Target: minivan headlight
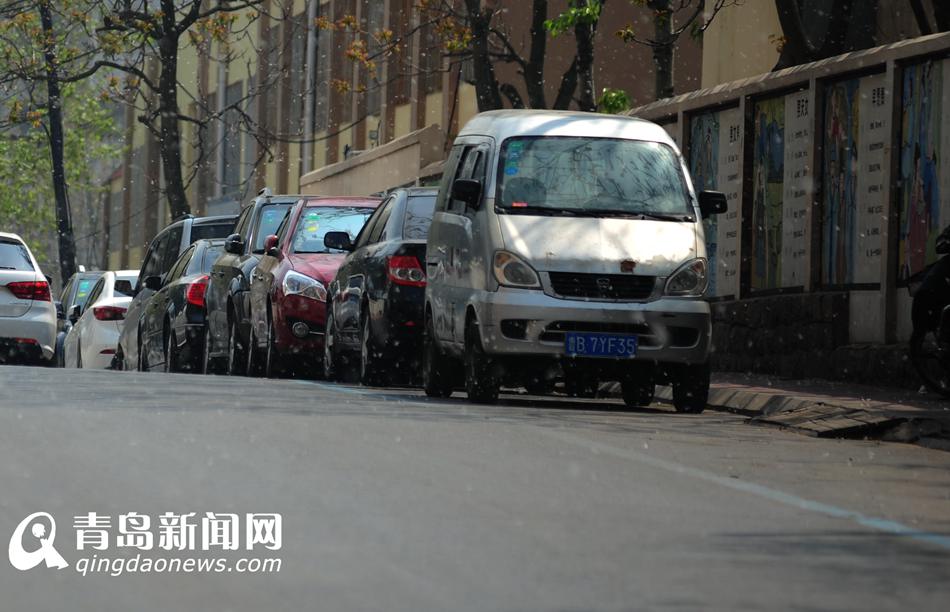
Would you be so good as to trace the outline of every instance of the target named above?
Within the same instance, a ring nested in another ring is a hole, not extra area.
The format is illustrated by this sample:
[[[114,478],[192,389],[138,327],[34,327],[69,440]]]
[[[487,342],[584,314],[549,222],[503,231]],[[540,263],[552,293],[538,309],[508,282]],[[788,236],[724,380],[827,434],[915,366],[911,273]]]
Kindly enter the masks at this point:
[[[706,289],[708,280],[707,269],[707,260],[703,258],[697,258],[687,262],[679,267],[669,278],[666,283],[665,294],[669,296],[688,296],[695,297],[702,296]]]
[[[540,281],[538,275],[529,264],[515,254],[505,251],[497,251],[494,256],[493,269],[496,280],[501,285],[520,288],[540,288]]]
[[[325,301],[327,295],[325,286],[319,281],[310,277],[293,271],[288,271],[283,280],[282,287],[284,295],[296,295],[320,301]]]

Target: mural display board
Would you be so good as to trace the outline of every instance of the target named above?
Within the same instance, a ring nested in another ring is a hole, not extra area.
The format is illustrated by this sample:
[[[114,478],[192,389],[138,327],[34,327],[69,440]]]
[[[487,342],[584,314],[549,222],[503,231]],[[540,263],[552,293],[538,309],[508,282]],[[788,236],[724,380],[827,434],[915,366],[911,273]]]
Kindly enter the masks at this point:
[[[883,182],[886,144],[889,131],[885,78],[883,74],[839,82],[828,87],[825,94],[823,163],[822,282],[827,285],[843,285],[879,282],[882,249],[881,238],[886,192]]]
[[[923,270],[937,259],[934,247],[937,236],[950,222],[950,170],[946,156],[950,151],[950,130],[942,129],[943,104],[950,103],[950,60],[935,60],[905,67],[902,80],[899,176],[899,204],[900,225],[899,240],[899,280],[904,281]]]
[[[707,295],[719,297],[728,296],[736,297],[739,293],[739,214],[741,186],[742,140],[742,115],[737,108],[728,110],[699,114],[690,119],[689,160],[690,172],[697,192],[705,189],[723,191],[729,202],[729,210],[725,215],[712,217],[704,222],[707,252],[710,264],[710,279]]]

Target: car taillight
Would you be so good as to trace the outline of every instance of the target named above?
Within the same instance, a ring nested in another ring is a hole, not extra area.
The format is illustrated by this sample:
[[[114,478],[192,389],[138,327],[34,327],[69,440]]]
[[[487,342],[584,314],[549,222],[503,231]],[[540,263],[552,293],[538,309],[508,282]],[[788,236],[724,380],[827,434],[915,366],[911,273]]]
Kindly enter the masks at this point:
[[[390,256],[388,259],[388,277],[396,284],[419,287],[424,287],[426,284],[425,274],[418,260],[415,256]]]
[[[102,321],[115,321],[124,320],[126,312],[126,308],[114,306],[100,306],[96,307],[93,307],[93,314],[96,319]]]
[[[23,282],[13,282],[6,285],[13,295],[19,299],[39,301],[51,301],[51,296],[49,284],[45,281],[27,281]]]
[[[188,285],[186,292],[186,302],[192,305],[203,308],[205,307],[205,295],[209,278],[207,275],[200,277]]]

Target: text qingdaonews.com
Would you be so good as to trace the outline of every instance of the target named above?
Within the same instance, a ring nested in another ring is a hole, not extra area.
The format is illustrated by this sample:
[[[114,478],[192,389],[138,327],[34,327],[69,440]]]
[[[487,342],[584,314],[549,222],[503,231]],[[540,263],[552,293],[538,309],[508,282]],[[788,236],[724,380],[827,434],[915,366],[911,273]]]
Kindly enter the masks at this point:
[[[223,558],[143,558],[139,555],[129,558],[110,558],[94,556],[76,560],[75,570],[84,576],[91,574],[108,574],[115,577],[124,574],[174,573],[276,573],[280,571],[282,560],[278,558],[241,558],[234,561]]]

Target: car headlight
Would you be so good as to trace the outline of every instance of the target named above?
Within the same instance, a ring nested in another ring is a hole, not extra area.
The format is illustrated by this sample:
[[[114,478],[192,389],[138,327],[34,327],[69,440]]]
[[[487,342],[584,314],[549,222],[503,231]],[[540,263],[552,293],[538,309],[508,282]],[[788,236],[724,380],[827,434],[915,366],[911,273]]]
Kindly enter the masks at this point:
[[[284,277],[282,287],[284,295],[296,295],[320,301],[325,301],[327,296],[326,287],[319,281],[308,276],[293,271],[289,271]]]
[[[520,288],[540,288],[540,281],[538,275],[531,266],[515,254],[505,251],[497,251],[494,256],[493,269],[497,282],[502,285]]]
[[[666,283],[665,294],[669,296],[690,296],[695,297],[702,296],[706,289],[708,280],[707,269],[707,260],[703,258],[697,258],[687,262],[679,267],[669,278]]]

